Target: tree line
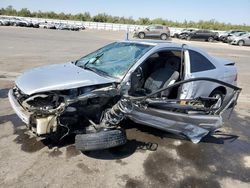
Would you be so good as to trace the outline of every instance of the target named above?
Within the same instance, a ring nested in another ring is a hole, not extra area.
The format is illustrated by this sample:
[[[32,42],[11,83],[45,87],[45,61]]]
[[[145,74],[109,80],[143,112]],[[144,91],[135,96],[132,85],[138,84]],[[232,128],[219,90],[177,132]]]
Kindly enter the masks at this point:
[[[93,16],[91,16],[89,12],[85,12],[76,14],[66,14],[62,12],[60,13],[56,13],[52,11],[47,12],[37,11],[31,11],[26,8],[22,8],[21,10],[15,10],[12,6],[8,6],[8,7],[0,9],[0,15],[19,16],[26,17],[47,18],[51,19],[70,20],[84,21],[103,22],[112,23],[129,24],[144,25],[157,24],[166,25],[170,27],[193,28],[220,30],[240,29],[243,30],[250,31],[250,25],[239,25],[219,22],[213,19],[208,21],[203,21],[201,20],[197,22],[191,21],[177,22],[179,21],[173,21],[166,19],[158,18],[154,19],[144,18],[140,18],[136,20],[131,17],[127,18],[126,17],[112,16],[105,13],[101,13]]]

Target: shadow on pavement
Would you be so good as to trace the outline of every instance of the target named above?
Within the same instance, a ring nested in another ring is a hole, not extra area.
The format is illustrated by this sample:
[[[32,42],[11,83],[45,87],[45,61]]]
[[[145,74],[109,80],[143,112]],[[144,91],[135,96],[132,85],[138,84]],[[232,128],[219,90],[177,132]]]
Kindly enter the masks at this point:
[[[131,139],[133,140],[128,140],[126,144],[118,147],[102,150],[93,151],[83,152],[82,153],[87,156],[93,158],[106,160],[110,160],[121,159],[125,158],[131,155],[136,151],[138,150],[143,151],[148,150],[152,151],[156,151],[158,147],[158,144],[141,142],[142,141],[138,141],[135,139]]]
[[[8,92],[10,88],[6,88],[4,89],[0,89],[0,98],[7,98],[8,96]]]

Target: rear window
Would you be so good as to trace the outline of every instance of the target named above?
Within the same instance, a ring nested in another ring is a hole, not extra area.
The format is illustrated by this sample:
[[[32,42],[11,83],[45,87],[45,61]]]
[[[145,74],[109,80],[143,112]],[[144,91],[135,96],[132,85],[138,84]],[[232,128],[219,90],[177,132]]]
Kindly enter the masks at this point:
[[[189,50],[190,59],[190,63],[191,73],[198,72],[199,72],[215,69],[215,66],[205,57],[199,53],[192,50]]]

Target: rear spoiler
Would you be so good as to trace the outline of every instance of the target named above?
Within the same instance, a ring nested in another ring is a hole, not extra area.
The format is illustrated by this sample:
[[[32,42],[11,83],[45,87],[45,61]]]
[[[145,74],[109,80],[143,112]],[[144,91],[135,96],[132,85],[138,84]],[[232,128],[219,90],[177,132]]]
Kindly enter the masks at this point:
[[[224,64],[224,66],[234,66],[235,64],[235,62],[231,62],[231,63]]]

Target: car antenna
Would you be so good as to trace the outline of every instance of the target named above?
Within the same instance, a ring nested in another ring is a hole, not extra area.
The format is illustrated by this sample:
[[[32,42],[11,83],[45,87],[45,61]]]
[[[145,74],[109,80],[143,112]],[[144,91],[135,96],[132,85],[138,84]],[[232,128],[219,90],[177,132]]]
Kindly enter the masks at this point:
[[[128,41],[129,39],[129,26],[127,26],[125,37],[125,40]]]
[[[188,46],[186,44],[182,44],[181,49],[182,47],[181,52],[181,65],[180,70],[181,80],[183,76],[183,66],[184,56],[184,52],[185,48],[183,47]]]

